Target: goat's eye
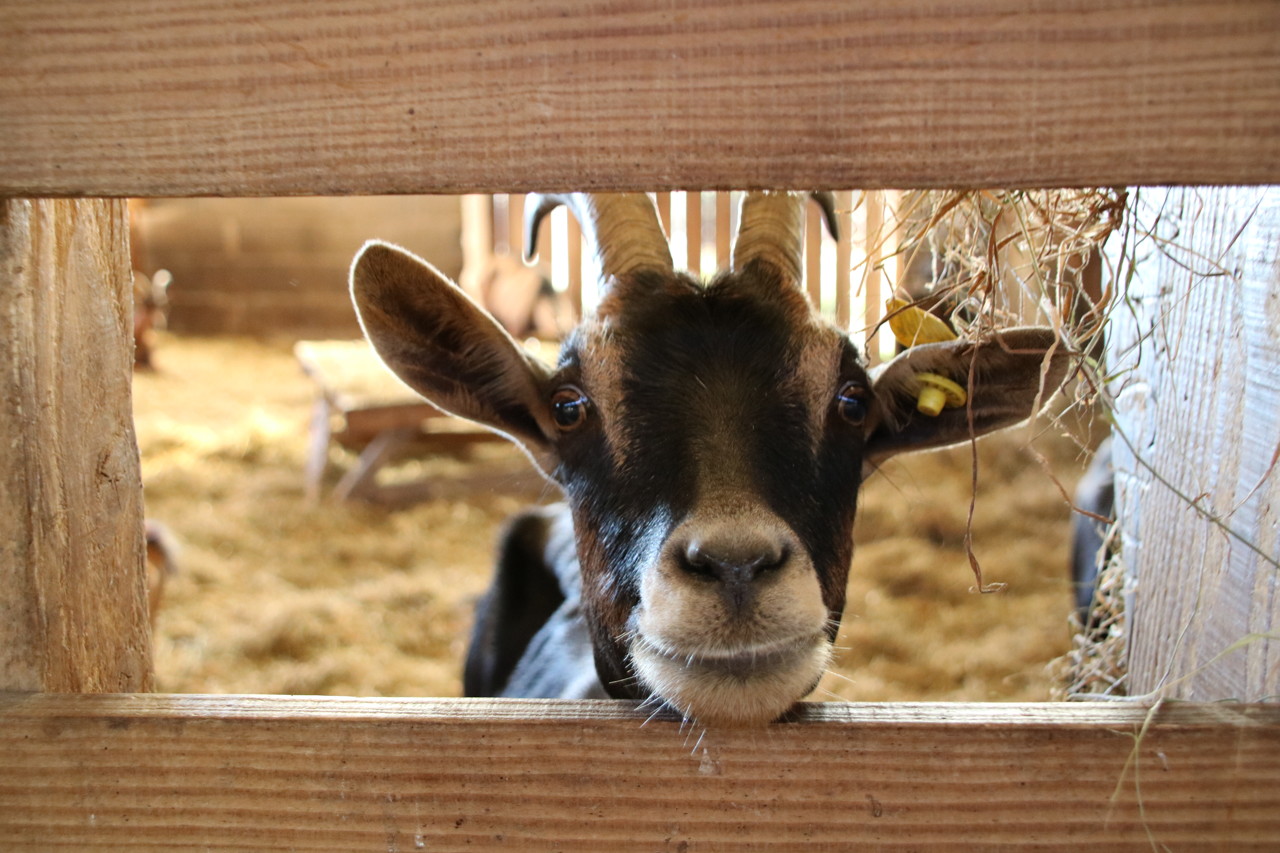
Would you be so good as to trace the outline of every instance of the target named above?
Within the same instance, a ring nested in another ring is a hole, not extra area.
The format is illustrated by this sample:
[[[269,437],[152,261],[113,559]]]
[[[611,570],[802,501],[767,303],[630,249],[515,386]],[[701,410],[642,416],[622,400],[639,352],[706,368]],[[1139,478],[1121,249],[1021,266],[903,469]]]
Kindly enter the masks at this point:
[[[560,430],[568,431],[575,429],[584,423],[588,414],[589,401],[582,391],[572,386],[566,386],[556,390],[551,399],[552,416]]]
[[[847,422],[855,426],[861,426],[865,422],[868,412],[867,389],[860,384],[853,382],[846,382],[840,389],[836,397],[836,403],[839,414]]]

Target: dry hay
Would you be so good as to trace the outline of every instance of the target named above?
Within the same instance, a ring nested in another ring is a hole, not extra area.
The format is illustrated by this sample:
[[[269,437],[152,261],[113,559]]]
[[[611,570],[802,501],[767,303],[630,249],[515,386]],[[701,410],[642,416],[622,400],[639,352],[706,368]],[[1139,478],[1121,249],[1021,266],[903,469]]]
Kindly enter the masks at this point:
[[[1099,251],[1108,238],[1125,224],[1130,195],[1120,188],[1095,189],[942,191],[904,192],[898,210],[892,211],[879,232],[867,238],[878,247],[882,265],[895,257],[903,263],[903,288],[925,305],[943,302],[962,337],[974,338],[986,331],[1024,323],[1048,324],[1058,330],[1074,352],[1086,352],[1100,332],[1116,297],[1117,270],[1106,270],[1107,258]],[[1096,261],[1092,283],[1086,268]]]
[[[1060,685],[1053,694],[1056,699],[1084,699],[1127,696],[1127,621],[1125,617],[1125,569],[1116,538],[1117,528],[1113,525],[1108,533],[1105,550],[1095,584],[1092,607],[1087,620],[1083,624],[1076,614],[1072,615],[1073,636],[1071,651],[1052,665]]]
[[[191,340],[162,335],[157,348],[157,372],[135,378],[135,407],[148,515],[167,523],[183,543],[179,572],[170,582],[155,631],[158,690],[178,692],[247,692],[392,696],[459,695],[461,665],[475,600],[488,582],[495,538],[505,518],[530,501],[555,497],[544,492],[487,492],[394,510],[362,505],[307,504],[302,497],[307,425],[315,391],[285,346],[240,339]],[[980,478],[973,539],[988,578],[1009,584],[1000,595],[976,595],[963,545],[971,494],[969,447],[895,459],[864,488],[839,661],[815,698],[926,700],[1042,700],[1050,697],[1055,681],[1045,664],[1069,651],[1068,506],[1035,457],[1042,453],[1068,489],[1084,463],[1078,443],[1041,424],[979,442]],[[484,464],[521,475],[528,463],[517,450],[496,444],[484,449]],[[460,463],[445,459],[418,464],[452,477]]]
[[[1102,340],[1110,313],[1124,303],[1126,277],[1132,273],[1134,242],[1159,222],[1137,223],[1135,200],[1122,188],[1038,190],[918,191],[903,193],[897,211],[890,211],[880,232],[868,237],[887,261],[896,257],[903,271],[895,295],[947,319],[962,339],[980,340],[994,330],[1024,324],[1051,325],[1077,361],[1077,371],[1055,424],[1082,438],[1081,449],[1086,459],[1107,427],[1109,401]],[[1123,688],[1126,652],[1122,570],[1117,561],[1100,576],[1093,626],[1075,625],[1071,653],[1053,665],[1060,681],[1054,695],[1118,694]],[[1120,245],[1105,253],[1102,246],[1115,234]],[[973,567],[980,586],[984,580],[976,559]]]
[[[972,524],[973,546],[987,582],[1006,585],[997,595],[978,594],[966,551],[972,465],[971,450],[965,446],[893,459],[862,489],[854,539],[858,544],[850,574],[847,605],[834,672],[821,684],[821,694],[852,700],[1044,701],[1054,694],[1057,676],[1045,666],[1070,648],[1071,588],[1067,558],[1070,535],[1070,509],[1039,462],[1044,457],[1065,486],[1075,483],[1082,457],[1075,441],[1053,431],[1037,435],[1025,428],[986,438],[978,444],[979,487]]]
[[[456,695],[458,661],[465,643],[472,599],[483,589],[492,540],[501,521],[525,503],[526,496],[499,493],[433,502],[393,513],[361,505],[309,504],[302,497],[302,468],[314,390],[285,346],[271,346],[245,339],[185,340],[165,336],[157,353],[158,372],[135,378],[135,408],[148,516],[165,522],[182,542],[179,570],[169,584],[155,633],[158,690],[181,692],[246,692],[371,695]],[[527,464],[519,451],[496,444],[479,450],[486,465],[519,473]],[[455,476],[460,463],[446,459],[435,466],[441,477]]]

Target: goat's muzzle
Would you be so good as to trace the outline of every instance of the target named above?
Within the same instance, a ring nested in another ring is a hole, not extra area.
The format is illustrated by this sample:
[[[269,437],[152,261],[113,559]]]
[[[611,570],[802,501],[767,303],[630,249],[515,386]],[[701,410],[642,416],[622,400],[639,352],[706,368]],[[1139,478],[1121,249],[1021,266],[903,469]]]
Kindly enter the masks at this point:
[[[643,684],[682,714],[711,724],[763,724],[777,718],[814,687],[829,661],[828,614],[813,565],[795,533],[776,515],[756,503],[726,511],[703,507],[676,526],[661,549],[657,562],[642,571],[639,604],[632,614],[630,656],[633,669]]]

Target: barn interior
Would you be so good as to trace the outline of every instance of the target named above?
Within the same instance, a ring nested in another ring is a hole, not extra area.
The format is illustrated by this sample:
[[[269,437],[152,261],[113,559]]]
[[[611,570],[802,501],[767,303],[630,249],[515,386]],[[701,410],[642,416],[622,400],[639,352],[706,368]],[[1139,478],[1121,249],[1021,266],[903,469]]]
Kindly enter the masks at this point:
[[[134,372],[133,401],[148,522],[160,526],[173,559],[153,621],[156,686],[159,692],[457,696],[474,603],[489,581],[495,540],[506,518],[526,504],[558,499],[515,447],[428,411],[385,371],[363,344],[347,292],[347,266],[364,240],[375,237],[404,245],[462,284],[520,339],[547,358],[576,313],[592,308],[592,261],[571,221],[559,210],[533,268],[519,262],[519,196],[398,196],[349,198],[155,199],[130,204],[132,258],[150,328],[140,331],[149,362]],[[1039,701],[1060,697],[1065,686],[1061,660],[1072,648],[1071,495],[1101,431],[1091,408],[1069,391],[1048,416],[970,445],[894,459],[862,488],[846,612],[835,665],[811,698],[853,700]],[[892,357],[896,343],[884,319],[884,300],[913,291],[912,275],[932,281],[955,271],[937,237],[942,215],[920,217],[910,193],[842,193],[840,213],[849,230],[842,243],[809,231],[806,286],[818,307],[845,325],[873,359]],[[668,193],[658,199],[678,262],[706,273],[724,257],[740,193]],[[1009,273],[1024,290],[1032,275]]]

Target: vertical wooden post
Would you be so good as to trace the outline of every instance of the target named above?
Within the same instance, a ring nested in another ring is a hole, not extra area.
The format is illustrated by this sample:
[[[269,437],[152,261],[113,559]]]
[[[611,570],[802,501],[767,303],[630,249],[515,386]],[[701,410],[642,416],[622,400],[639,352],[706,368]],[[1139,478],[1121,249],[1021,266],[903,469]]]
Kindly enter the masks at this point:
[[[555,243],[554,236],[556,220],[564,221],[573,217],[561,212],[562,208],[547,216],[545,223],[539,230],[536,247],[525,247],[520,242],[521,250],[515,254],[517,258],[522,258],[524,253],[531,249],[535,252],[538,261],[548,272],[554,268],[555,262]],[[522,204],[521,219],[523,220],[524,213]]]
[[[716,263],[717,269],[725,269],[729,267],[732,241],[732,231],[733,227],[731,211],[731,193],[722,191],[715,193],[716,245]]]
[[[480,194],[462,195],[459,200],[461,212],[462,234],[463,268],[482,266],[494,253],[494,224],[495,214],[492,196]]]
[[[463,258],[462,268],[458,283],[472,298],[482,302],[480,275],[487,267],[488,261],[495,252],[495,220],[497,216],[492,196],[474,194],[460,196],[462,254]],[[314,446],[315,454],[311,458],[314,464],[309,463],[309,471],[322,471],[327,458],[328,444],[327,439],[322,445],[318,443]],[[315,416],[314,425],[328,418],[327,405],[320,400]],[[309,475],[308,480],[318,488],[319,478],[318,472],[314,479]],[[312,436],[319,435],[313,425]],[[318,497],[317,492],[309,497]]]
[[[1139,210],[1162,211],[1153,232],[1166,240],[1139,265],[1122,306],[1113,312],[1107,343],[1109,373],[1116,376],[1116,493],[1124,561],[1133,587],[1128,599],[1130,692],[1137,695],[1163,686],[1172,697],[1203,701],[1233,698],[1251,702],[1280,695],[1280,567],[1280,304],[1280,190],[1272,188],[1142,190],[1148,202]]]
[[[835,278],[836,309],[835,322],[843,330],[847,330],[851,322],[851,311],[850,288],[852,253],[852,213],[853,193],[848,190],[835,192],[835,205],[838,234],[836,247]]]
[[[574,321],[582,317],[583,309],[583,277],[582,272],[583,260],[582,247],[583,239],[581,230],[575,218],[571,216],[567,220],[567,254],[568,276],[567,292],[573,311]]]
[[[702,228],[701,203],[701,193],[697,191],[689,191],[686,195],[686,232],[687,238],[686,261],[686,268],[690,274],[697,277],[701,272]]]
[[[807,203],[805,217],[804,262],[805,287],[810,302],[816,310],[821,311],[822,307],[821,292],[822,277],[821,250],[823,235],[823,226],[820,212],[816,205]]]
[[[509,199],[506,193],[492,194],[493,220],[491,228],[493,237],[492,254],[510,254],[510,247],[508,243],[510,229],[508,223],[509,213],[508,209]]]
[[[884,235],[883,192],[869,191],[864,194],[865,236],[866,258],[864,268],[864,318],[866,333],[865,354],[869,365],[874,366],[880,362],[878,337],[873,342],[873,333],[881,315],[881,268]]]
[[[669,240],[672,235],[671,196],[671,192],[659,192],[655,194],[655,205],[658,212],[661,225]]]
[[[507,195],[506,214],[507,233],[506,238],[508,251],[512,257],[521,258],[525,251],[523,232],[524,206],[525,195],[517,193]],[[550,232],[547,227],[542,232]]]
[[[121,200],[0,200],[0,400],[0,434],[6,441],[0,456],[0,691],[141,692],[153,687],[143,568],[142,505],[139,463],[131,413],[132,308],[126,204]]]

